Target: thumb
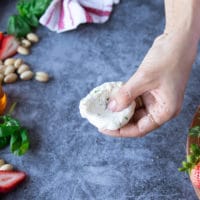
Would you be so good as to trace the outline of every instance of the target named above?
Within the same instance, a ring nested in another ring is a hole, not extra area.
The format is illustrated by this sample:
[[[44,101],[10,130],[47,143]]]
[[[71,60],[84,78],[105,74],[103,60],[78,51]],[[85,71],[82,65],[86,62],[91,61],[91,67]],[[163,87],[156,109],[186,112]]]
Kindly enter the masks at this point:
[[[146,79],[149,79],[137,71],[120,89],[111,99],[108,105],[108,109],[112,111],[113,112],[118,112],[124,109],[130,105],[137,97],[141,95],[148,90],[149,84],[147,84],[148,80]]]

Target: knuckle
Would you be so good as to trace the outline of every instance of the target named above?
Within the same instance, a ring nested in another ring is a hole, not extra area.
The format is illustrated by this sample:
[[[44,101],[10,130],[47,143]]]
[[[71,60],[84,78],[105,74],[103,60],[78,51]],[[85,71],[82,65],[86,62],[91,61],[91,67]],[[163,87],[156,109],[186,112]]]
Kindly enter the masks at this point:
[[[146,62],[145,64],[143,63],[142,63],[139,70],[137,72],[137,78],[140,80],[148,80],[146,79],[150,76],[147,74],[149,74],[146,69]]]
[[[140,138],[144,137],[147,133],[144,129],[144,127],[137,125],[138,129],[138,132],[136,136],[134,137]]]
[[[118,98],[119,103],[124,106],[128,106],[130,104],[132,95],[130,91],[124,86],[125,87],[123,87],[119,90],[120,98],[119,100]]]
[[[181,107],[181,104],[173,104],[172,106],[172,104],[166,108],[167,120],[169,120],[175,117],[180,113],[182,105]]]

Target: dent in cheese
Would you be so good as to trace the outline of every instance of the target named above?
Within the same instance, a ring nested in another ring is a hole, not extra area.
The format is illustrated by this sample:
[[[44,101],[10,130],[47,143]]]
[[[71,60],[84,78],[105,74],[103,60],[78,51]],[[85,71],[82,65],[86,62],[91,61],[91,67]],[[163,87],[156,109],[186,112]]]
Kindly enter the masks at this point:
[[[88,119],[88,121],[99,129],[117,130],[118,129],[127,124],[129,120],[130,120],[134,113],[135,107],[135,102],[133,102],[130,106],[123,110],[119,112],[111,112],[111,111],[107,109],[107,105],[111,96],[115,94],[114,93],[118,91],[123,84],[122,82],[107,82],[95,88],[84,98],[80,101],[79,110],[80,108],[80,113],[82,117]]]

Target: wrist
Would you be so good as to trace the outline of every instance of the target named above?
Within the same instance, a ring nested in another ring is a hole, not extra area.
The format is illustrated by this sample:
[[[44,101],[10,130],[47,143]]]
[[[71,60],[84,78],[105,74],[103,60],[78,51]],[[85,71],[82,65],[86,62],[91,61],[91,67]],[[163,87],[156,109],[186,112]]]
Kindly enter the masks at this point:
[[[182,34],[184,33],[190,37],[192,37],[195,42],[198,43],[200,39],[200,25],[199,21],[200,17],[200,0],[175,0],[177,1],[171,0],[165,0],[165,6],[166,22],[164,34]]]
[[[162,49],[158,51],[161,52],[163,48],[165,53],[164,53],[169,60],[173,61],[171,65],[168,66],[168,70],[172,70],[173,71],[176,67],[178,71],[183,70],[183,74],[189,74],[189,72],[195,59],[197,51],[198,45],[197,39],[195,38],[194,40],[193,34],[188,33],[184,32],[178,32],[173,31],[168,34],[164,33],[157,37],[154,42],[153,46],[156,46],[161,48]]]

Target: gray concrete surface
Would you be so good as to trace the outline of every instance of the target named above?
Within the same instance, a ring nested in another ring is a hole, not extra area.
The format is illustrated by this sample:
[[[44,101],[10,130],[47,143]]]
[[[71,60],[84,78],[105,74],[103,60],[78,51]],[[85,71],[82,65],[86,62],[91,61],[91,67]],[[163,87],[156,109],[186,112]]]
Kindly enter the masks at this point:
[[[52,76],[51,80],[47,85],[35,81],[19,82],[3,87],[9,96],[9,102],[18,102],[14,115],[29,131],[31,146],[30,150],[24,157],[17,157],[11,154],[8,148],[0,151],[0,157],[13,164],[19,169],[25,171],[28,175],[27,180],[16,190],[0,198],[6,200],[145,200],[193,200],[197,199],[187,175],[177,171],[185,157],[185,147],[188,128],[195,110],[200,101],[199,87],[200,83],[200,53],[197,57],[186,92],[182,111],[179,116],[144,138],[136,139],[130,139],[114,138],[102,135],[84,119],[80,117],[78,106],[80,99],[86,95],[92,88],[104,82],[110,81],[127,80],[136,70],[155,37],[163,31],[164,23],[163,0],[150,1],[144,0],[122,0],[121,4],[116,7],[111,19],[104,25],[81,25],[77,30],[59,34],[51,32],[44,27],[40,27],[37,32],[41,39],[39,44],[33,46],[31,55],[23,57],[31,66],[34,71],[45,70]],[[15,0],[0,0],[0,30],[5,30],[7,18],[11,14],[15,12]]]

